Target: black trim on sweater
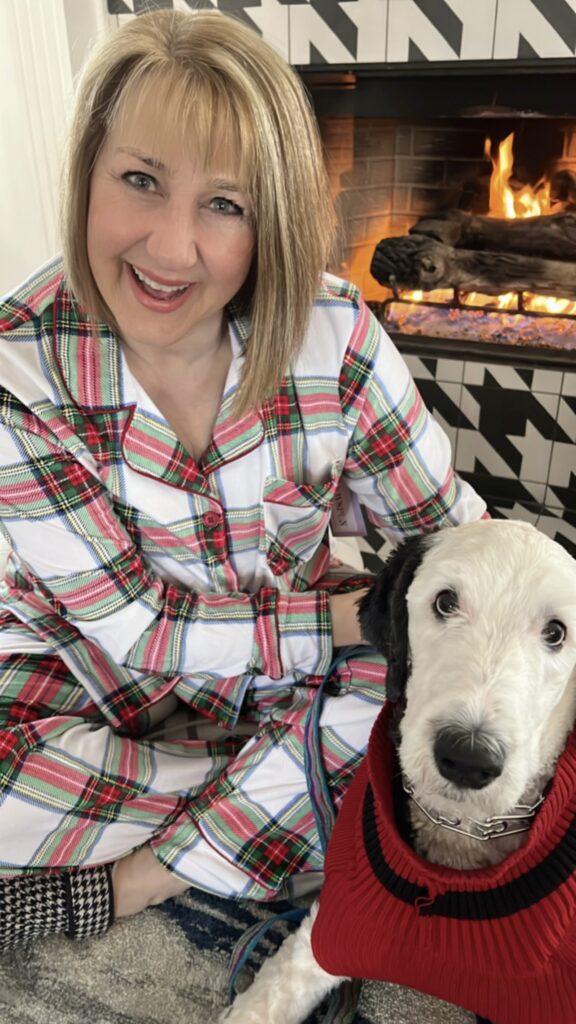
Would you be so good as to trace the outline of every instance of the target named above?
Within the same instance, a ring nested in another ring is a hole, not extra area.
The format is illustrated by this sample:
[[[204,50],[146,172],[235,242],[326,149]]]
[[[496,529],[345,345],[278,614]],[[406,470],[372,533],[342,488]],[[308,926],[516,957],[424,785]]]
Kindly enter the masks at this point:
[[[392,895],[404,902],[413,905],[419,900],[419,913],[423,916],[440,916],[465,920],[486,920],[502,918],[526,909],[545,898],[567,881],[576,870],[576,816],[571,822],[566,832],[555,848],[538,864],[516,879],[501,885],[479,892],[452,890],[433,898],[426,887],[408,881],[394,871],[387,862],[379,842],[374,794],[371,786],[368,782],[363,803],[362,824],[363,840],[368,860],[377,879]]]

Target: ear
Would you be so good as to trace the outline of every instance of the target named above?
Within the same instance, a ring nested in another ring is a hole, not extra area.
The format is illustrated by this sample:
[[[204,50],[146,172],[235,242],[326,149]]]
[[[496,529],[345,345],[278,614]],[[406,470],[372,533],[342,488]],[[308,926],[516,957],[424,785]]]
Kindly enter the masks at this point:
[[[385,657],[388,664],[386,684],[388,698],[392,701],[398,701],[404,692],[408,675],[409,648],[408,639],[408,612],[406,598],[408,589],[430,543],[429,535],[422,535],[405,540],[388,558],[371,588],[358,604],[358,615],[363,637]]]

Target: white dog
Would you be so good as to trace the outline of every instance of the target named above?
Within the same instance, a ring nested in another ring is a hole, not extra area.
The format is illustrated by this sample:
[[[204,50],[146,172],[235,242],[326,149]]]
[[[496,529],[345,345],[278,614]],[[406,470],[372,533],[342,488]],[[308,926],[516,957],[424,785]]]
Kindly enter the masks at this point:
[[[576,561],[559,545],[525,523],[501,520],[464,525],[405,542],[392,556],[359,609],[364,636],[388,658],[388,704],[374,727],[368,752],[340,812],[327,857],[325,886],[309,917],[264,966],[253,984],[221,1018],[228,1024],[299,1024],[345,976],[376,978],[410,986],[458,1004],[499,1024],[544,1024],[573,1019],[576,991],[576,738],[571,733],[576,717]]]

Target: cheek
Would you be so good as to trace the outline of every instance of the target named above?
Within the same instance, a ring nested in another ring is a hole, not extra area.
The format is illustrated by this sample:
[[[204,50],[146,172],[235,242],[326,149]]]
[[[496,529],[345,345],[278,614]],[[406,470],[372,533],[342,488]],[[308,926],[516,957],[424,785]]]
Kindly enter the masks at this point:
[[[96,183],[90,198],[87,225],[87,247],[90,261],[97,262],[106,257],[117,255],[133,243],[137,233],[136,218],[128,212],[124,203],[119,202],[117,196],[112,194],[100,183]]]
[[[214,253],[215,264],[219,266],[221,272],[226,278],[244,280],[248,273],[252,262],[254,247],[252,232],[242,231],[236,235],[221,239],[218,248],[218,253]]]
[[[90,264],[98,266],[104,256],[105,257],[114,249],[117,232],[117,224],[104,204],[90,203],[87,225],[87,247]]]
[[[534,674],[539,683],[534,688],[533,700],[538,709],[552,709],[561,701],[567,688],[576,691],[576,671],[574,670],[573,659],[564,657],[560,655],[552,655],[544,653],[535,662],[535,670]]]

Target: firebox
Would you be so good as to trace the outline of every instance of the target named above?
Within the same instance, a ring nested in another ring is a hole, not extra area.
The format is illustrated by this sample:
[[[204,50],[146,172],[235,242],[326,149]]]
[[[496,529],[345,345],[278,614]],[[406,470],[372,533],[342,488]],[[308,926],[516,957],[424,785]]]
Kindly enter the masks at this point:
[[[576,553],[576,78],[573,67],[561,63],[550,70],[504,66],[463,71],[461,67],[374,67],[301,69],[317,112],[338,216],[338,244],[330,270],[355,282],[407,360],[426,403],[441,421],[452,442],[456,468],[486,498],[492,514],[528,519]],[[381,538],[370,530],[364,560],[380,554]]]

